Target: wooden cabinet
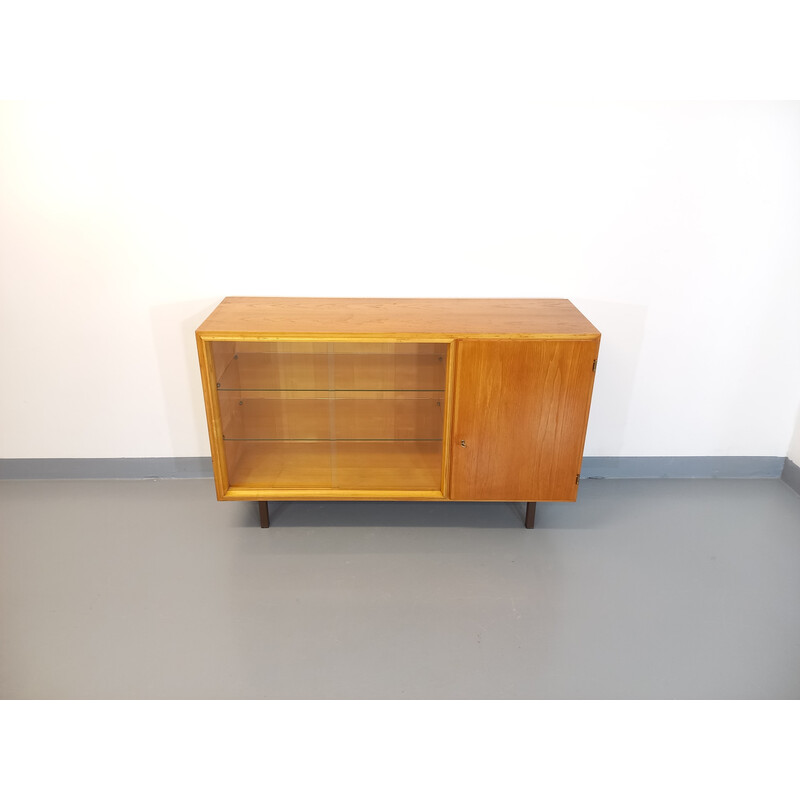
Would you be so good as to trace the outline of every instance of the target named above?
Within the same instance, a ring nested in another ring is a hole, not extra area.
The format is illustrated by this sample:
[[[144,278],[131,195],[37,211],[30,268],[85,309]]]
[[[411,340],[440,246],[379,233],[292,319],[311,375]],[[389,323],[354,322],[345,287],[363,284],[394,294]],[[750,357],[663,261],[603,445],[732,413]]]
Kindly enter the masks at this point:
[[[226,298],[196,331],[218,500],[258,500],[264,526],[268,525],[268,500],[334,500],[338,499],[520,501],[529,503],[526,524],[532,528],[535,501],[575,501],[600,338],[599,332],[566,300]]]

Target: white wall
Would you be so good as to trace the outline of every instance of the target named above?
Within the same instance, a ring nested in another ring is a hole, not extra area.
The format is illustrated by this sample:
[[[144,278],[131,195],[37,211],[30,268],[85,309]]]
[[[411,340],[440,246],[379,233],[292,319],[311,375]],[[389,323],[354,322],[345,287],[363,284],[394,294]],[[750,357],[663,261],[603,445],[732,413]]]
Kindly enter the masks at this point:
[[[224,295],[570,297],[604,334],[586,455],[784,455],[794,432],[800,391],[800,103],[532,104],[513,80],[494,85],[438,82],[376,86],[369,72],[353,67],[347,73],[289,69],[263,96],[220,102],[2,104],[0,115],[0,372],[5,378],[0,398],[0,458],[187,456],[208,454],[193,329]]]

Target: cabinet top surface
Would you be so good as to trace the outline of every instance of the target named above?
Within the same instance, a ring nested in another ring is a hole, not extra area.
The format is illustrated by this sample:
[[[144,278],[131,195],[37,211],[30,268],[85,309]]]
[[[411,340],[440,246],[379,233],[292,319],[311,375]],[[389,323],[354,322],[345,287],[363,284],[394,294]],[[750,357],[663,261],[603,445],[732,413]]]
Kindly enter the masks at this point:
[[[269,335],[413,337],[446,337],[467,336],[482,337],[566,337],[597,338],[600,332],[566,299],[403,299],[226,297],[197,329],[200,335],[234,336]]]

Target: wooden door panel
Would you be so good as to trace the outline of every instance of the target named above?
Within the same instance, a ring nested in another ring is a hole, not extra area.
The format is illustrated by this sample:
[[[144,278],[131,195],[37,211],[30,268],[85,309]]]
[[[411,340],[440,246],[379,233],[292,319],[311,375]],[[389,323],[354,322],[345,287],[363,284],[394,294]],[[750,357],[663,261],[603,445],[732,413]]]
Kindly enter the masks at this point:
[[[461,340],[457,342],[454,421],[451,448],[450,498],[456,500],[539,501],[575,501],[594,377],[593,366],[599,347],[599,339],[538,339],[534,340]]]

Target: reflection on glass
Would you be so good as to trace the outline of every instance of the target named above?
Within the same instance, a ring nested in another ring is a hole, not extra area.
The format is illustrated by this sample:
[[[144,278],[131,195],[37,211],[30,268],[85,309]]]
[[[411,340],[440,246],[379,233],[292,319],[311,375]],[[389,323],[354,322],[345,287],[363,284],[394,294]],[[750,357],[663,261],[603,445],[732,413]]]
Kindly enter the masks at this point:
[[[441,480],[447,344],[433,343],[241,342],[214,342],[212,347],[229,478],[231,486],[298,489],[323,488],[392,490],[439,490]]]

